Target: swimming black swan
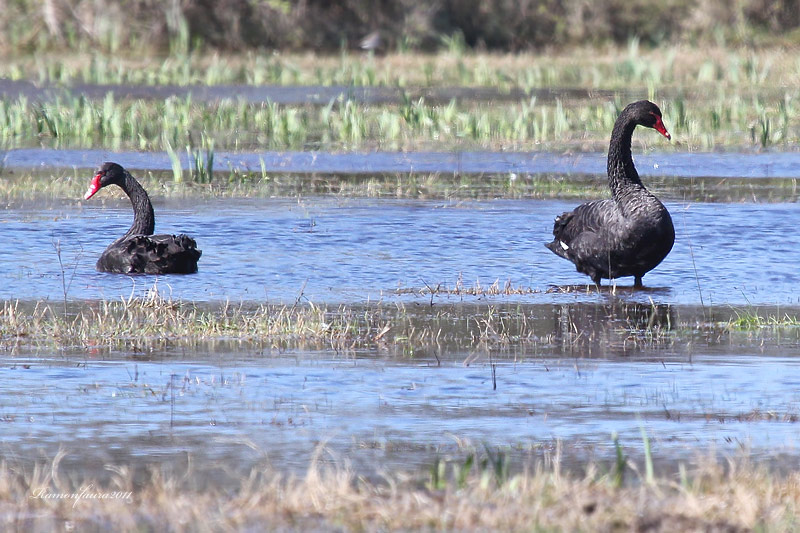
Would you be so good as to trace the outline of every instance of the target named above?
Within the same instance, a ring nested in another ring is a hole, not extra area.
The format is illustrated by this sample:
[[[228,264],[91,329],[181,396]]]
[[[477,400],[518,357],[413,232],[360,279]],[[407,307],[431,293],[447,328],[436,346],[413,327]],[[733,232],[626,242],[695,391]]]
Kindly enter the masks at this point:
[[[634,287],[642,287],[642,277],[661,262],[669,253],[674,243],[675,233],[669,212],[659,200],[644,187],[634,166],[631,154],[631,138],[636,125],[653,128],[667,138],[671,138],[663,123],[660,109],[651,102],[644,100],[629,104],[619,116],[613,128],[608,154],[607,171],[612,198],[582,204],[574,210],[556,217],[553,230],[554,240],[544,245],[556,254],[573,262],[577,270],[590,276],[597,286],[602,278],[635,277]]]
[[[97,271],[130,274],[136,273],[155,274],[179,273],[184,274],[197,272],[197,262],[201,255],[201,251],[196,249],[196,241],[185,235],[153,235],[155,224],[153,207],[145,190],[132,175],[121,166],[112,162],[105,162],[95,175],[85,196],[87,200],[103,187],[112,184],[118,185],[130,198],[134,212],[134,221],[127,233],[109,245],[98,260],[96,266]]]

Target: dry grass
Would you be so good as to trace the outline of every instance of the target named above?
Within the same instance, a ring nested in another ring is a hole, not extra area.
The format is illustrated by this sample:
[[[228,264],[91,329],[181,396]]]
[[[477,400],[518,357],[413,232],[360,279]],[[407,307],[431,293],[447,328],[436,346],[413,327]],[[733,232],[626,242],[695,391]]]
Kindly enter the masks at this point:
[[[152,198],[209,198],[296,197],[326,195],[345,197],[437,199],[552,198],[593,198],[606,193],[607,185],[604,178],[591,179],[583,175],[570,176],[536,175],[510,176],[504,173],[492,174],[456,175],[444,173],[382,174],[374,175],[322,174],[285,174],[271,173],[267,175],[234,171],[229,174],[218,172],[210,183],[176,182],[165,172],[136,171],[132,169]],[[52,172],[40,173],[21,172],[12,175],[0,173],[0,201],[15,207],[71,201],[79,203],[91,178],[91,169],[73,171],[70,176]],[[102,201],[109,202],[117,199],[128,201],[122,192],[111,191]],[[791,193],[781,194],[781,180],[770,189],[774,195],[784,199]],[[668,189],[677,191],[677,187],[665,185]],[[729,186],[726,190],[735,192],[736,188]],[[681,183],[681,193],[687,189]]]
[[[602,475],[596,466],[589,465],[584,476],[562,471],[557,462],[548,466],[539,465],[500,481],[489,471],[476,469],[437,485],[400,473],[387,473],[379,483],[356,476],[346,465],[323,466],[316,456],[305,476],[293,477],[270,471],[253,471],[234,489],[198,484],[192,474],[171,478],[154,471],[146,482],[135,484],[129,467],[107,467],[112,474],[105,484],[80,479],[61,473],[59,456],[51,463],[27,470],[0,463],[0,522],[5,530],[63,530],[170,531],[219,531],[256,530],[268,523],[271,530],[312,530],[372,531],[381,530],[575,531],[794,531],[798,526],[797,512],[800,499],[800,471],[777,473],[742,462],[719,463],[708,461],[688,474],[684,468],[677,479],[667,476],[618,487],[611,475]],[[87,494],[107,494],[114,498],[57,498],[53,496],[80,492]]]
[[[782,46],[749,47],[743,46],[697,46],[678,44],[654,48],[631,46],[586,46],[536,53],[412,54],[394,53],[369,59],[360,54],[322,55],[315,53],[275,53],[270,55],[254,53],[196,54],[186,57],[135,54],[130,56],[92,52],[33,54],[17,54],[7,58],[0,67],[0,75],[14,79],[26,79],[39,83],[117,83],[155,85],[171,84],[332,85],[403,87],[437,87],[470,86],[506,88],[574,88],[655,90],[657,94],[666,89],[674,89],[684,94],[709,97],[708,84],[713,82],[715,90],[745,91],[756,88],[796,87],[800,76],[793,48]],[[569,92],[561,98],[570,101]]]
[[[0,303],[0,349],[11,351],[32,347],[139,353],[173,347],[215,349],[216,343],[233,343],[256,350],[285,349],[326,350],[345,352],[358,349],[377,350],[385,355],[414,356],[444,352],[475,357],[487,352],[512,357],[541,349],[587,357],[694,346],[727,344],[761,346],[788,346],[800,343],[796,317],[784,311],[783,320],[771,314],[772,309],[734,309],[704,310],[613,299],[608,302],[565,305],[519,301],[518,297],[537,298],[536,291],[527,286],[513,286],[512,282],[468,285],[459,277],[452,286],[440,284],[395,289],[399,296],[423,297],[422,301],[337,306],[332,308],[298,300],[295,304],[219,303],[207,304],[179,301],[162,295],[155,284],[144,296],[83,302],[7,301]],[[595,291],[593,286],[555,287],[559,291]]]
[[[557,328],[548,309],[501,302],[489,305],[480,302],[483,297],[528,294],[529,289],[498,285],[466,287],[459,280],[454,289],[427,288],[431,301],[429,305],[379,304],[367,306],[342,306],[332,309],[308,303],[300,305],[268,305],[240,304],[202,305],[165,299],[156,289],[151,289],[146,296],[68,304],[40,301],[27,303],[5,302],[0,309],[0,348],[12,351],[28,347],[52,347],[97,351],[116,350],[137,353],[178,346],[213,348],[214,341],[235,342],[257,349],[299,349],[345,351],[364,348],[401,356],[448,351],[458,354],[478,350],[475,356],[487,350],[499,351],[513,357],[520,346],[545,347],[591,355],[596,348],[600,353],[609,346],[620,346],[626,349],[668,347],[685,332],[692,339],[693,330],[673,325],[669,308],[651,309],[647,306],[595,310],[565,308],[558,311]],[[450,304],[434,303],[434,297],[457,295],[458,301]]]

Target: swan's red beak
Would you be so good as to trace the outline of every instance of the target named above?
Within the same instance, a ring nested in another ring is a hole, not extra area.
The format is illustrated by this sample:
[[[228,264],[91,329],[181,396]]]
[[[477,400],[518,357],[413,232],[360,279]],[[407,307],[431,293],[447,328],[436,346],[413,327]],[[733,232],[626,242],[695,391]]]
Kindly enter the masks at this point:
[[[671,140],[671,136],[664,125],[661,117],[656,116],[656,122],[654,126],[653,125],[654,129],[664,136],[669,140]]]
[[[93,196],[101,187],[100,181],[101,181],[102,174],[98,173],[98,174],[94,176],[86,193],[84,198],[87,200]]]

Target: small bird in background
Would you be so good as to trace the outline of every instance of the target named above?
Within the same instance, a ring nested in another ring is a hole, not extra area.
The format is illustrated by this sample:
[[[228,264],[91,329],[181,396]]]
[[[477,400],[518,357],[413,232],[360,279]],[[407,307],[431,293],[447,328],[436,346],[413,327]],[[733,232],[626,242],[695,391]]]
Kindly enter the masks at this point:
[[[371,52],[373,52],[381,46],[382,42],[381,35],[379,30],[375,30],[367,35],[359,41],[359,47],[364,50]]]

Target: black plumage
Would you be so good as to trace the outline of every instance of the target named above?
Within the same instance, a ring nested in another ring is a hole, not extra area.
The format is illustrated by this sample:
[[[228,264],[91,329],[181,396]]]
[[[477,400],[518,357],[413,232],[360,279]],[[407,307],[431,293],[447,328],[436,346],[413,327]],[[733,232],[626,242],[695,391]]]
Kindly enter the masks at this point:
[[[153,235],[155,224],[153,207],[145,190],[131,174],[118,164],[106,161],[100,168],[94,177],[84,199],[89,199],[101,188],[111,184],[116,184],[127,194],[131,201],[134,213],[134,221],[128,232],[108,246],[96,263],[97,271],[130,274],[138,273],[149,274],[159,274],[176,273],[185,274],[197,272],[197,262],[202,252],[196,248],[195,240],[185,235]]]
[[[644,187],[635,168],[631,153],[632,134],[637,125],[653,128],[666,137],[671,138],[663,124],[661,110],[651,102],[644,100],[629,104],[619,116],[613,128],[609,149],[607,169],[612,198],[582,204],[572,211],[564,213],[555,219],[552,242],[544,244],[554,253],[574,263],[578,271],[588,275],[598,286],[602,278],[610,279],[631,276],[635,276],[634,287],[641,287],[643,276],[658,265],[669,253],[674,243],[674,227],[669,212],[659,200]]]

